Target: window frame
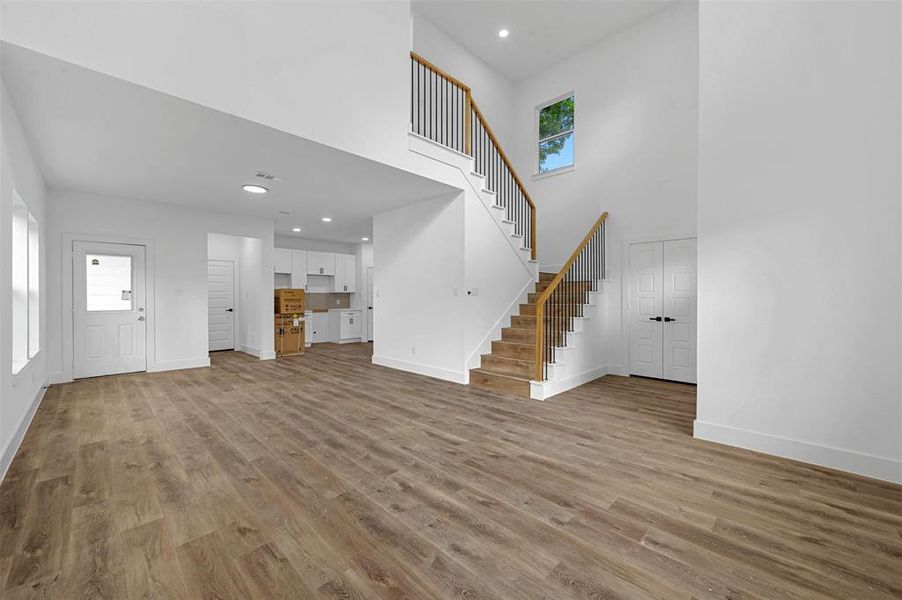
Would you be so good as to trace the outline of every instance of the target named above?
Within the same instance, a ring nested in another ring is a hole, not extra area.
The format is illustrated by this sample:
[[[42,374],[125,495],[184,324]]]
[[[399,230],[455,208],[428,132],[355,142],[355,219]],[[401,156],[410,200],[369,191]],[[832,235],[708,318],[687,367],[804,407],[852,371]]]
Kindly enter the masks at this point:
[[[576,134],[576,96],[575,91],[570,91],[537,105],[536,104],[534,116],[534,168],[533,179],[540,179],[574,171],[576,160],[576,146],[575,142]],[[542,110],[546,108],[569,98],[572,98],[574,103],[574,123],[572,129],[544,138],[540,138],[540,115]],[[541,171],[539,147],[542,143],[555,138],[570,135],[573,141],[572,164],[545,171]]]
[[[14,274],[24,268],[24,288],[25,294],[23,306],[19,306],[15,294],[16,281],[13,281],[13,295],[11,299],[10,314],[13,321],[11,362],[9,366],[13,379],[13,386],[26,373],[29,366],[42,350],[40,336],[41,325],[40,296],[40,256],[41,246],[40,223],[16,190],[12,189],[12,216],[10,226],[11,244],[10,267]],[[14,228],[24,226],[24,239],[19,240]],[[16,329],[15,323],[22,320],[22,330]]]

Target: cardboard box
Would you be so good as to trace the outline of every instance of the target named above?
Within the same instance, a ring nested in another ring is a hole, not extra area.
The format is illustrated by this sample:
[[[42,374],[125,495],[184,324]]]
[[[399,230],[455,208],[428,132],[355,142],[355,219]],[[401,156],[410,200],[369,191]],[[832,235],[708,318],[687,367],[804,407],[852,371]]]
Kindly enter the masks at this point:
[[[287,289],[279,289],[275,290],[275,294],[274,311],[276,315],[303,315],[306,303],[306,293],[304,289]]]
[[[305,324],[303,320],[299,318],[293,318],[289,316],[275,316],[274,337],[276,356],[295,355],[305,352]]]

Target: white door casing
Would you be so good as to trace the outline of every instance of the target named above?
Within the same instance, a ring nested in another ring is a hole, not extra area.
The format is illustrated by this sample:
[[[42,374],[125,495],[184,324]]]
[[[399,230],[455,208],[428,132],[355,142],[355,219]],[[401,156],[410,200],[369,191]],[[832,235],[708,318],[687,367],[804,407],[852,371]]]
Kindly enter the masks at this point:
[[[235,321],[235,263],[231,260],[208,259],[208,342],[210,351],[229,350],[235,349]]]
[[[663,248],[660,241],[630,245],[630,374],[659,378],[663,377],[663,297],[662,290]]]
[[[630,374],[691,383],[696,383],[697,296],[696,242],[694,238],[630,244]]]
[[[663,291],[664,295],[663,352],[663,379],[692,383],[696,383],[696,350],[697,328],[696,316],[697,306],[696,239],[691,239],[663,241]]]
[[[368,267],[367,272],[367,341],[373,341],[373,324],[374,280],[373,282],[374,272],[373,267]]]
[[[78,241],[73,242],[73,377],[81,378],[143,371],[147,369],[146,355],[146,247],[141,245]]]

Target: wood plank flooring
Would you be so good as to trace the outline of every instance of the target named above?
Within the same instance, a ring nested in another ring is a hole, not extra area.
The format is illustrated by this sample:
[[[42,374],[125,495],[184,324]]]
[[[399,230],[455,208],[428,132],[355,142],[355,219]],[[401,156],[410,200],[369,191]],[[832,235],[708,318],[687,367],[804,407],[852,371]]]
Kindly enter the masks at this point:
[[[264,363],[238,353],[214,353],[212,368],[100,378],[50,388],[0,490],[0,598],[24,598],[638,598],[899,599],[902,595],[902,487],[691,439],[695,388],[650,380],[606,377],[544,403],[505,396],[370,365],[370,345],[318,346],[305,355]]]

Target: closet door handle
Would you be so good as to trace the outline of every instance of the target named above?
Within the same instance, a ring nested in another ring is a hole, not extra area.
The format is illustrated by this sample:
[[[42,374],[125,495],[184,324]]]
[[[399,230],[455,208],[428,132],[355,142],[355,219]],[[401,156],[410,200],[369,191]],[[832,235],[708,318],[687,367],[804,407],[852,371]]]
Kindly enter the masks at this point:
[[[665,317],[664,318],[664,322],[676,322],[676,320],[675,318]]]
[[[655,321],[660,322],[662,321],[662,317],[658,316],[656,317],[649,317],[650,322],[651,321]]]

